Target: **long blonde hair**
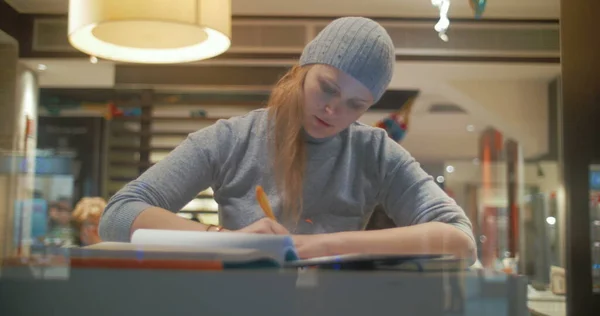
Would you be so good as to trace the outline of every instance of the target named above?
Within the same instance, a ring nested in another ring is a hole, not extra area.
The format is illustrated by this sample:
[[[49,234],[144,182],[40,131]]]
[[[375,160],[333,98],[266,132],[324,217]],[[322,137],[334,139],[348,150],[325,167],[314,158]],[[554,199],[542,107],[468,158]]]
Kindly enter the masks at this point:
[[[283,200],[282,204],[284,217],[289,220],[297,220],[302,209],[304,176],[306,164],[306,146],[303,132],[304,102],[303,91],[304,83],[309,67],[294,66],[279,80],[273,89],[267,104],[270,119],[274,122],[273,135],[273,147],[275,179],[279,191]]]

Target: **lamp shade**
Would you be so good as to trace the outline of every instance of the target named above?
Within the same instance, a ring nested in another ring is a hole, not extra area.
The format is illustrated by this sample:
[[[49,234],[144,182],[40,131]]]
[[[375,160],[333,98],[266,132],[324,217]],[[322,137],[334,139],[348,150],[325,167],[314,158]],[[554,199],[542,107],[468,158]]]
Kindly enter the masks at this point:
[[[68,35],[70,43],[77,49],[87,54],[106,59],[125,62],[146,63],[181,63],[207,59],[223,53],[230,47],[231,29],[231,0],[69,0],[69,20]]]

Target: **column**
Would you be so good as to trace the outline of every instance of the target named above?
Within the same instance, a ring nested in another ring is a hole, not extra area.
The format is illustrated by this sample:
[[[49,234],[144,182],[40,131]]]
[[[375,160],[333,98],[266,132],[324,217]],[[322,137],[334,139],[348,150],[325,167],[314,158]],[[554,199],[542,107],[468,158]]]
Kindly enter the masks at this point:
[[[20,222],[20,233],[18,237],[20,248],[17,248],[17,253],[26,256],[28,255],[31,242],[32,216],[34,211],[46,213],[46,210],[39,209],[35,210],[33,201],[35,188],[36,164],[36,151],[37,129],[38,87],[37,74],[22,64],[18,64],[17,69],[15,99],[15,128],[14,132],[16,140],[14,153],[18,163],[15,170],[17,174],[16,191],[16,201],[20,202],[19,216],[15,216],[16,220]],[[17,207],[13,201],[13,207],[16,211]]]
[[[0,257],[9,256],[28,253],[28,238],[31,226],[29,218],[32,210],[29,202],[33,196],[35,173],[36,139],[38,92],[37,77],[35,73],[18,63],[18,47],[15,41],[0,44],[0,114],[0,168],[0,239],[4,242],[0,243]],[[20,211],[21,216],[15,216],[15,205],[17,201],[25,201]],[[15,242],[15,234],[19,236]]]
[[[600,163],[600,145],[599,140],[600,128],[600,42],[598,38],[597,26],[600,19],[600,0],[561,0],[561,47],[562,91],[563,103],[559,110],[559,118],[562,123],[562,129],[559,133],[562,137],[561,151],[565,193],[567,226],[566,251],[567,301],[567,315],[597,315],[600,308],[600,294],[592,294],[591,224],[590,219],[590,164]]]
[[[15,40],[10,39],[5,41],[0,41],[0,110],[2,114],[0,117],[0,258],[4,257],[10,248],[6,248],[12,244],[12,205],[16,192],[16,175],[13,168],[14,164],[11,154],[16,147],[15,122],[16,79],[17,73],[18,47]],[[0,31],[0,39],[8,38],[8,36]]]
[[[498,163],[502,161],[502,151],[504,142],[502,134],[498,131],[492,128],[488,128],[482,132],[480,139],[479,157],[482,174],[480,197],[481,204],[479,225],[481,228],[481,259],[482,265],[487,268],[494,269],[499,258],[503,258],[505,239],[503,235],[505,231],[501,228],[504,222],[506,206],[506,202],[504,198],[505,191],[501,184],[505,182],[502,172],[503,166]]]
[[[522,184],[521,156],[519,144],[515,141],[509,138],[505,143],[506,159],[506,176],[507,180],[506,184],[508,204],[507,214],[508,216],[508,252],[510,253],[510,257],[515,258],[520,249],[520,226],[520,200]]]

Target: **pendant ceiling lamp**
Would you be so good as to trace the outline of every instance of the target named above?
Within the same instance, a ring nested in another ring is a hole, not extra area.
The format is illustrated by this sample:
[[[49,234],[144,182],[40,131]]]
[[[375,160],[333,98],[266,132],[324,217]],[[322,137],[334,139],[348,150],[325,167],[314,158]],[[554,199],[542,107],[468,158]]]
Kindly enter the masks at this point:
[[[210,58],[222,54],[230,47],[231,29],[231,0],[69,0],[69,20],[68,35],[70,43],[77,49],[89,55],[116,61],[159,64],[191,62]]]

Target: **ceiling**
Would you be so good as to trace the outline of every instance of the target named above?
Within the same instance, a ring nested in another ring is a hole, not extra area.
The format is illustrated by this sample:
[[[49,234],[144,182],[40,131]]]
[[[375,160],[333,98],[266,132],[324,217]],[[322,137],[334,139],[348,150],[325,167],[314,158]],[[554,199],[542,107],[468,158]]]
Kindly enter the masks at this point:
[[[302,1],[294,0],[232,0],[232,10],[234,15],[259,15],[263,16],[270,15],[305,16],[332,16],[355,15],[391,17],[435,17],[438,13],[429,0],[372,0],[368,1],[358,0],[306,0]],[[558,19],[560,14],[560,0],[492,0],[488,2],[484,16],[490,18],[505,18],[512,19],[521,18]],[[30,13],[63,14],[67,12],[68,0],[5,0],[21,13]],[[469,0],[452,0],[449,17],[474,17],[469,4]]]

